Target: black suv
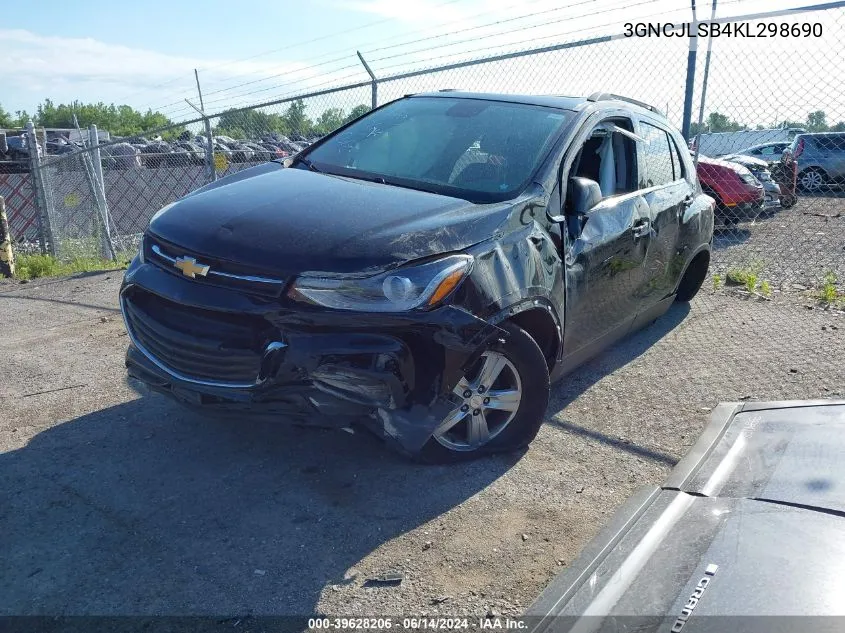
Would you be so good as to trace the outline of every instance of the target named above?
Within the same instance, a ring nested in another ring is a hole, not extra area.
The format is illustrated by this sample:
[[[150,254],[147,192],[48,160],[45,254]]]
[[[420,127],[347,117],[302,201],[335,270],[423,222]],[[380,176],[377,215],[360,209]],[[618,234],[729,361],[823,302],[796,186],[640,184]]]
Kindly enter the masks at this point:
[[[345,426],[357,419],[410,455],[429,461],[449,461],[527,446],[544,420],[551,381],[667,310],[673,301],[690,301],[702,284],[709,264],[715,202],[702,193],[682,137],[656,109],[612,95],[598,94],[585,98],[473,94],[447,91],[405,97],[374,110],[321,139],[295,157],[250,168],[201,188],[153,216],[140,252],[127,271],[119,299],[131,342],[127,355],[129,375],[182,402],[206,411]]]

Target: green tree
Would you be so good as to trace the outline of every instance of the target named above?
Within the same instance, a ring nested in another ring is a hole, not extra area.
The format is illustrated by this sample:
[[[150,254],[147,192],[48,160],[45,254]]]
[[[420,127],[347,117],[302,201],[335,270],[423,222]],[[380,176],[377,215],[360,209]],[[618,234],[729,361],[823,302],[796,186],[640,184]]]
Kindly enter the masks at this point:
[[[307,116],[305,112],[306,107],[304,103],[300,98],[291,103],[283,117],[287,125],[290,134],[295,135],[308,136],[312,133],[313,124]]]
[[[731,120],[725,115],[718,112],[711,112],[708,116],[707,123],[709,132],[728,132],[742,130],[746,127],[742,124]]]
[[[0,103],[0,128],[9,128],[13,127],[13,119],[12,115],[3,108]]]
[[[809,113],[807,116],[807,120],[806,125],[810,132],[823,132],[828,130],[828,126],[826,120],[826,113],[820,109]]]
[[[371,110],[369,106],[362,104],[354,107],[346,117],[343,122],[346,123],[358,118],[362,116]]]
[[[29,119],[29,115],[24,111],[18,111],[13,115],[7,111],[0,104],[0,129],[15,129],[24,127],[26,123]]]
[[[270,114],[254,110],[249,110],[234,112],[230,110],[222,113],[215,129],[215,133],[238,138],[257,138],[273,132],[284,134],[288,133],[287,123],[282,116],[275,114]]]
[[[163,114],[149,110],[145,113],[138,111],[127,105],[106,104],[102,102],[86,104],[78,101],[67,104],[55,104],[51,99],[47,99],[36,107],[35,122],[38,126],[52,128],[75,128],[74,114],[80,127],[84,128],[94,124],[100,129],[117,136],[131,136],[171,125],[171,121]],[[175,135],[180,130],[174,130]]]
[[[845,132],[845,121],[841,121],[835,124],[836,125],[831,126],[830,131],[835,132]]]
[[[342,125],[345,121],[343,111],[338,108],[329,108],[322,113],[318,118],[314,126],[314,131],[321,136],[329,133]]]

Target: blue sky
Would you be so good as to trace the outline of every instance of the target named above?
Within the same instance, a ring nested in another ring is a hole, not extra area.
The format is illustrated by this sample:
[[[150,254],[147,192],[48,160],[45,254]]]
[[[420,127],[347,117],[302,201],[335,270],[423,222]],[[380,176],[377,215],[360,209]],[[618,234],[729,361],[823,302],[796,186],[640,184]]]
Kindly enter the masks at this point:
[[[4,20],[0,27],[0,103],[7,111],[31,110],[47,96],[60,103],[76,100],[127,103],[139,109],[154,108],[177,120],[194,115],[183,99],[197,97],[192,68],[199,68],[208,111],[260,102],[309,90],[367,79],[354,53],[360,48],[380,76],[476,56],[621,31],[625,21],[686,21],[690,16],[688,0],[316,0],[305,2],[254,0],[239,3],[232,0],[120,2],[93,0],[80,3],[43,0],[26,5],[18,0],[0,0]],[[436,81],[504,91],[547,91],[550,87],[543,80],[542,60],[531,59],[508,75],[482,67],[451,78],[431,78]],[[633,58],[625,69],[614,63],[600,80],[576,70],[570,71],[603,86],[634,91],[646,83],[657,96],[674,89],[678,79],[656,76]],[[762,67],[771,72],[771,54],[750,41],[716,42],[720,48],[741,47],[737,63],[744,63],[752,83]],[[807,4],[800,0],[719,0],[719,16]],[[649,43],[650,50],[685,59],[685,42]],[[791,52],[820,43],[785,41],[778,44]],[[829,35],[825,47],[836,46],[841,61],[843,38]],[[699,19],[709,17],[709,0],[699,0]],[[792,74],[813,83],[813,71],[802,68]],[[752,47],[758,47],[757,67],[749,62]],[[761,84],[761,101],[774,88]],[[566,90],[567,78],[562,77],[559,89]],[[363,93],[348,98],[360,103]],[[827,25],[844,30],[845,18],[841,24]],[[578,90],[590,88],[581,80]]]

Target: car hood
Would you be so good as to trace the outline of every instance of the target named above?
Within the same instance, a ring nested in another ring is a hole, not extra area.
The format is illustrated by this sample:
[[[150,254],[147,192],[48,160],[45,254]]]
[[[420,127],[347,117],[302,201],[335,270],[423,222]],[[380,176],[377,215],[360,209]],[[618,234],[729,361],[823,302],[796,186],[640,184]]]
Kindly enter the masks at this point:
[[[744,166],[750,169],[764,169],[768,167],[768,163],[766,161],[745,155],[737,154],[730,155],[722,156],[722,160],[733,162]]]
[[[278,163],[272,162],[239,173],[202,188],[166,208],[154,216],[149,229],[153,235],[192,252],[235,262],[254,268],[288,274],[317,271],[351,273],[381,269],[426,256],[460,250],[492,237],[513,206],[513,202],[490,205],[478,205],[457,198],[292,168],[284,168]]]
[[[845,401],[806,401],[720,404],[714,411],[709,426],[660,488],[642,489],[627,501],[597,538],[584,549],[581,556],[549,586],[527,613],[538,618],[533,632],[565,630],[576,622],[589,630],[664,631],[772,631],[772,620],[761,620],[757,629],[746,616],[845,616],[841,581],[845,568],[845,464]]]

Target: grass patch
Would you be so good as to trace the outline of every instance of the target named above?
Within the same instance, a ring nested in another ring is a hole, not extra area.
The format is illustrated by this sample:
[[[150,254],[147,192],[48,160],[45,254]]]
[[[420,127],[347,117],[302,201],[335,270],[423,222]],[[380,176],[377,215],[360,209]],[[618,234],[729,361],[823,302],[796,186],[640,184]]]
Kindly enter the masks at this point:
[[[130,258],[119,254],[118,260],[114,261],[95,257],[72,257],[64,262],[50,255],[34,254],[21,254],[16,256],[15,261],[17,279],[28,280],[43,277],[64,276],[78,273],[125,268]]]
[[[761,279],[760,275],[763,269],[763,264],[759,262],[754,262],[746,266],[729,269],[726,274],[726,284],[738,286],[743,286],[748,293],[753,294],[767,298],[771,297],[772,291],[770,281]]]
[[[823,276],[822,284],[817,293],[817,298],[823,303],[829,305],[835,305],[841,303],[845,303],[845,293],[839,292],[837,286],[838,277],[834,272],[830,271]]]
[[[717,290],[722,287],[723,283],[724,283],[721,275],[717,273],[712,276],[713,286],[714,290]]]

